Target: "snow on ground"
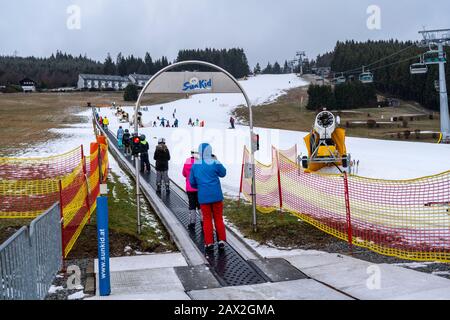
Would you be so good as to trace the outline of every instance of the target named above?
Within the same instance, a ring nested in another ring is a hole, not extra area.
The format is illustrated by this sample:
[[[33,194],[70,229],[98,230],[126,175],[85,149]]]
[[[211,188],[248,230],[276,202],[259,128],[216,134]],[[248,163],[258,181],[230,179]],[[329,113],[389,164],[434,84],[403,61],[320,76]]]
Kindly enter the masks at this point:
[[[46,157],[55,155],[59,155],[72,150],[83,144],[85,155],[89,155],[90,143],[95,141],[95,137],[92,122],[92,112],[90,109],[82,112],[75,115],[85,117],[85,123],[71,124],[67,125],[63,128],[58,128],[50,129],[49,131],[58,135],[58,138],[51,139],[43,143],[40,143],[28,148],[24,149],[22,153],[15,156],[23,158],[36,157]]]
[[[85,298],[86,296],[83,291],[78,291],[80,292],[77,292],[73,294],[68,296],[68,300],[81,300]]]
[[[307,255],[311,254],[312,255],[319,253],[322,251],[311,250],[307,250],[291,248],[282,248],[274,245],[272,246],[261,244],[254,240],[248,238],[244,236],[241,232],[235,225],[225,218],[224,219],[226,224],[239,238],[243,240],[260,255],[265,258],[276,258],[290,256]]]
[[[152,150],[156,145],[158,138],[165,137],[172,156],[170,176],[174,181],[183,186],[185,181],[181,174],[182,167],[191,150],[197,150],[199,143],[210,142],[215,153],[228,169],[228,175],[223,181],[224,192],[233,197],[238,191],[241,169],[243,145],[249,145],[249,132],[248,127],[238,125],[236,130],[228,130],[230,113],[235,107],[245,102],[241,94],[203,94],[169,103],[147,107],[149,111],[143,111],[143,120],[147,127],[139,131],[146,134]],[[444,159],[450,159],[450,146],[427,143],[394,141],[357,138],[347,138],[347,147],[353,159],[360,160],[359,175],[373,178],[390,179],[407,179],[440,173],[450,169],[450,163]],[[60,135],[60,137],[24,150],[18,157],[42,157],[64,153],[82,144],[87,155],[90,143],[95,140],[90,120],[91,110],[78,113],[86,119],[84,123],[68,125],[64,128],[50,130]],[[285,94],[286,90],[307,84],[307,82],[292,74],[290,75],[260,75],[241,82],[251,101],[256,105],[268,103]],[[261,135],[261,151],[256,153],[257,160],[268,164],[271,160],[271,146],[286,150],[296,144],[300,153],[307,154],[302,140],[306,133],[302,132],[256,128],[255,131]],[[153,128],[149,126],[159,117],[167,118],[172,124],[174,120],[172,114],[176,109],[176,116],[180,122],[180,128]],[[110,128],[114,133],[120,125],[132,129],[128,124],[120,124],[113,114],[114,110],[102,109],[100,114],[109,116],[111,122]],[[206,121],[206,128],[192,128],[187,125],[189,118]],[[132,107],[126,107],[127,113],[133,114]],[[114,171],[118,172],[115,162],[111,161]],[[325,169],[335,171],[336,169]]]
[[[143,113],[143,121],[146,127],[139,130],[146,135],[152,151],[155,147],[159,138],[165,138],[172,155],[169,174],[174,181],[183,186],[185,181],[181,174],[183,165],[191,150],[197,150],[200,143],[207,142],[212,145],[214,153],[228,169],[227,177],[223,181],[223,191],[232,196],[238,193],[241,170],[243,146],[249,144],[250,136],[248,127],[238,125],[236,130],[228,130],[230,113],[236,106],[243,104],[243,97],[236,94],[203,94],[165,104],[150,106]],[[450,146],[426,143],[393,141],[357,138],[347,138],[347,148],[354,159],[360,161],[358,174],[365,177],[385,179],[408,179],[435,174],[450,170],[450,163],[444,159],[450,159]],[[307,83],[294,75],[280,75],[276,76],[259,76],[241,82],[252,102],[259,105],[272,101],[292,87],[305,85]],[[300,153],[306,154],[306,149],[303,143],[304,132],[256,128],[255,131],[261,136],[261,151],[256,153],[257,160],[269,164],[271,160],[271,146],[286,150],[297,144]],[[133,132],[133,128],[128,124],[120,124],[115,116],[113,110],[101,109],[101,115],[110,118],[110,130],[115,133],[120,125]],[[157,117],[168,119],[172,125],[174,110],[180,123],[180,128],[160,128]],[[206,122],[205,128],[192,128],[187,125],[189,118]],[[124,107],[131,117],[133,113],[132,107]],[[157,121],[158,128],[151,128],[153,121]],[[335,172],[334,167],[325,170]]]

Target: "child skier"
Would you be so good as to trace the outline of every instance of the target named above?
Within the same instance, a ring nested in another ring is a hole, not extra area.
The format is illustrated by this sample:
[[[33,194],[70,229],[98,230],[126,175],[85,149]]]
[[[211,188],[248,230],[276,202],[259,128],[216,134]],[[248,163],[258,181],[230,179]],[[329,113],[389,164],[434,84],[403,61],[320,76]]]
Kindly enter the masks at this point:
[[[191,170],[196,160],[195,153],[193,150],[190,158],[186,159],[183,169],[182,173],[186,180],[186,191],[188,196],[189,202],[190,218],[188,227],[190,229],[194,229],[196,224],[197,216],[197,212],[199,212],[201,216],[200,209],[200,205],[198,199],[198,190],[193,188],[190,183],[189,179],[190,179]]]
[[[123,141],[124,131],[122,127],[123,126],[120,126],[117,133],[118,145],[119,149],[122,149],[123,147]]]
[[[155,150],[154,157],[155,162],[156,160],[157,182],[157,192],[160,193],[161,191],[163,181],[168,194],[170,192],[169,183],[168,171],[169,167],[169,162],[171,158],[169,150],[166,145],[166,142],[164,138],[158,140],[158,145]]]
[[[131,154],[131,135],[128,129],[126,129],[123,136],[123,144],[125,147],[125,153],[126,155]]]

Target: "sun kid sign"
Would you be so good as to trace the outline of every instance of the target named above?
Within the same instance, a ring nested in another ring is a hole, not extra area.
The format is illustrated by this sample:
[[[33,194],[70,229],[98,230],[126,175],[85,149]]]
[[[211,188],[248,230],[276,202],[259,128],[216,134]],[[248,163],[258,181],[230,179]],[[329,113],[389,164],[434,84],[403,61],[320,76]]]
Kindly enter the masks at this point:
[[[207,79],[209,80],[204,79],[200,80],[198,78],[194,77],[189,81],[184,83],[183,87],[183,91],[186,92],[204,90],[212,90],[212,79]]]

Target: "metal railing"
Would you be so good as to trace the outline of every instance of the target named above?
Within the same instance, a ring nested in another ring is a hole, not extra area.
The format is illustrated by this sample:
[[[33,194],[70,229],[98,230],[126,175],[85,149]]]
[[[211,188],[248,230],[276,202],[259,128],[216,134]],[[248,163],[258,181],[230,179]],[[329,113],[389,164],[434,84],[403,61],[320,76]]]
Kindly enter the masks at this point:
[[[45,298],[57,272],[61,269],[62,263],[62,249],[60,207],[58,202],[48,210],[33,221],[29,227],[23,227],[4,243],[0,247],[0,300],[41,300]]]

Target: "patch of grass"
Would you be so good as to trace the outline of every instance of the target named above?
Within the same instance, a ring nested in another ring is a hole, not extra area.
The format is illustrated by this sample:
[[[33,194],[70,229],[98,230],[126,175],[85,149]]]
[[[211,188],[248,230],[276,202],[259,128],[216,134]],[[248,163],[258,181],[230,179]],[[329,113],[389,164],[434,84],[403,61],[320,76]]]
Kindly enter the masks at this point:
[[[228,221],[235,225],[246,238],[252,239],[262,244],[284,248],[297,248],[307,250],[326,250],[326,248],[337,244],[346,246],[344,242],[329,235],[302,221],[296,217],[288,213],[281,213],[277,212],[266,214],[257,213],[258,232],[253,232],[251,204],[242,202],[238,207],[238,202],[234,200],[225,200],[224,215]]]
[[[253,108],[254,125],[258,127],[277,129],[309,132],[314,124],[315,117],[317,113],[306,109],[308,98],[307,91],[308,87],[300,87],[288,91],[286,95],[282,96],[276,101],[270,104]],[[438,113],[434,113],[433,119],[423,119],[412,121],[408,121],[407,128],[403,128],[401,120],[390,127],[368,128],[368,126],[363,126],[346,128],[348,137],[358,137],[391,140],[406,140],[402,134],[399,139],[397,132],[403,133],[406,129],[414,133],[415,130],[436,132],[440,130],[440,122]],[[401,101],[400,107],[370,108],[347,110],[341,114],[341,126],[346,127],[346,122],[374,120],[378,122],[390,121],[390,117],[396,117],[407,114],[429,114],[431,110],[426,110],[415,102]],[[249,115],[248,108],[242,106],[233,111],[234,115],[244,123],[248,123]],[[434,143],[438,142],[429,134],[419,139],[410,136],[409,141],[430,142]]]
[[[60,128],[70,124],[85,122],[81,117],[75,115],[75,114],[86,110],[87,102],[91,102],[94,105],[110,104],[115,101],[117,105],[133,105],[133,103],[123,101],[123,92],[70,92],[66,93],[28,93],[0,94],[0,121],[3,125],[0,128],[0,157],[6,157],[15,155],[26,148],[53,138],[58,138],[58,134],[47,131],[53,128]],[[177,95],[161,94],[159,95],[144,96],[143,104],[148,105],[163,103],[172,101],[184,97],[184,95]]]

